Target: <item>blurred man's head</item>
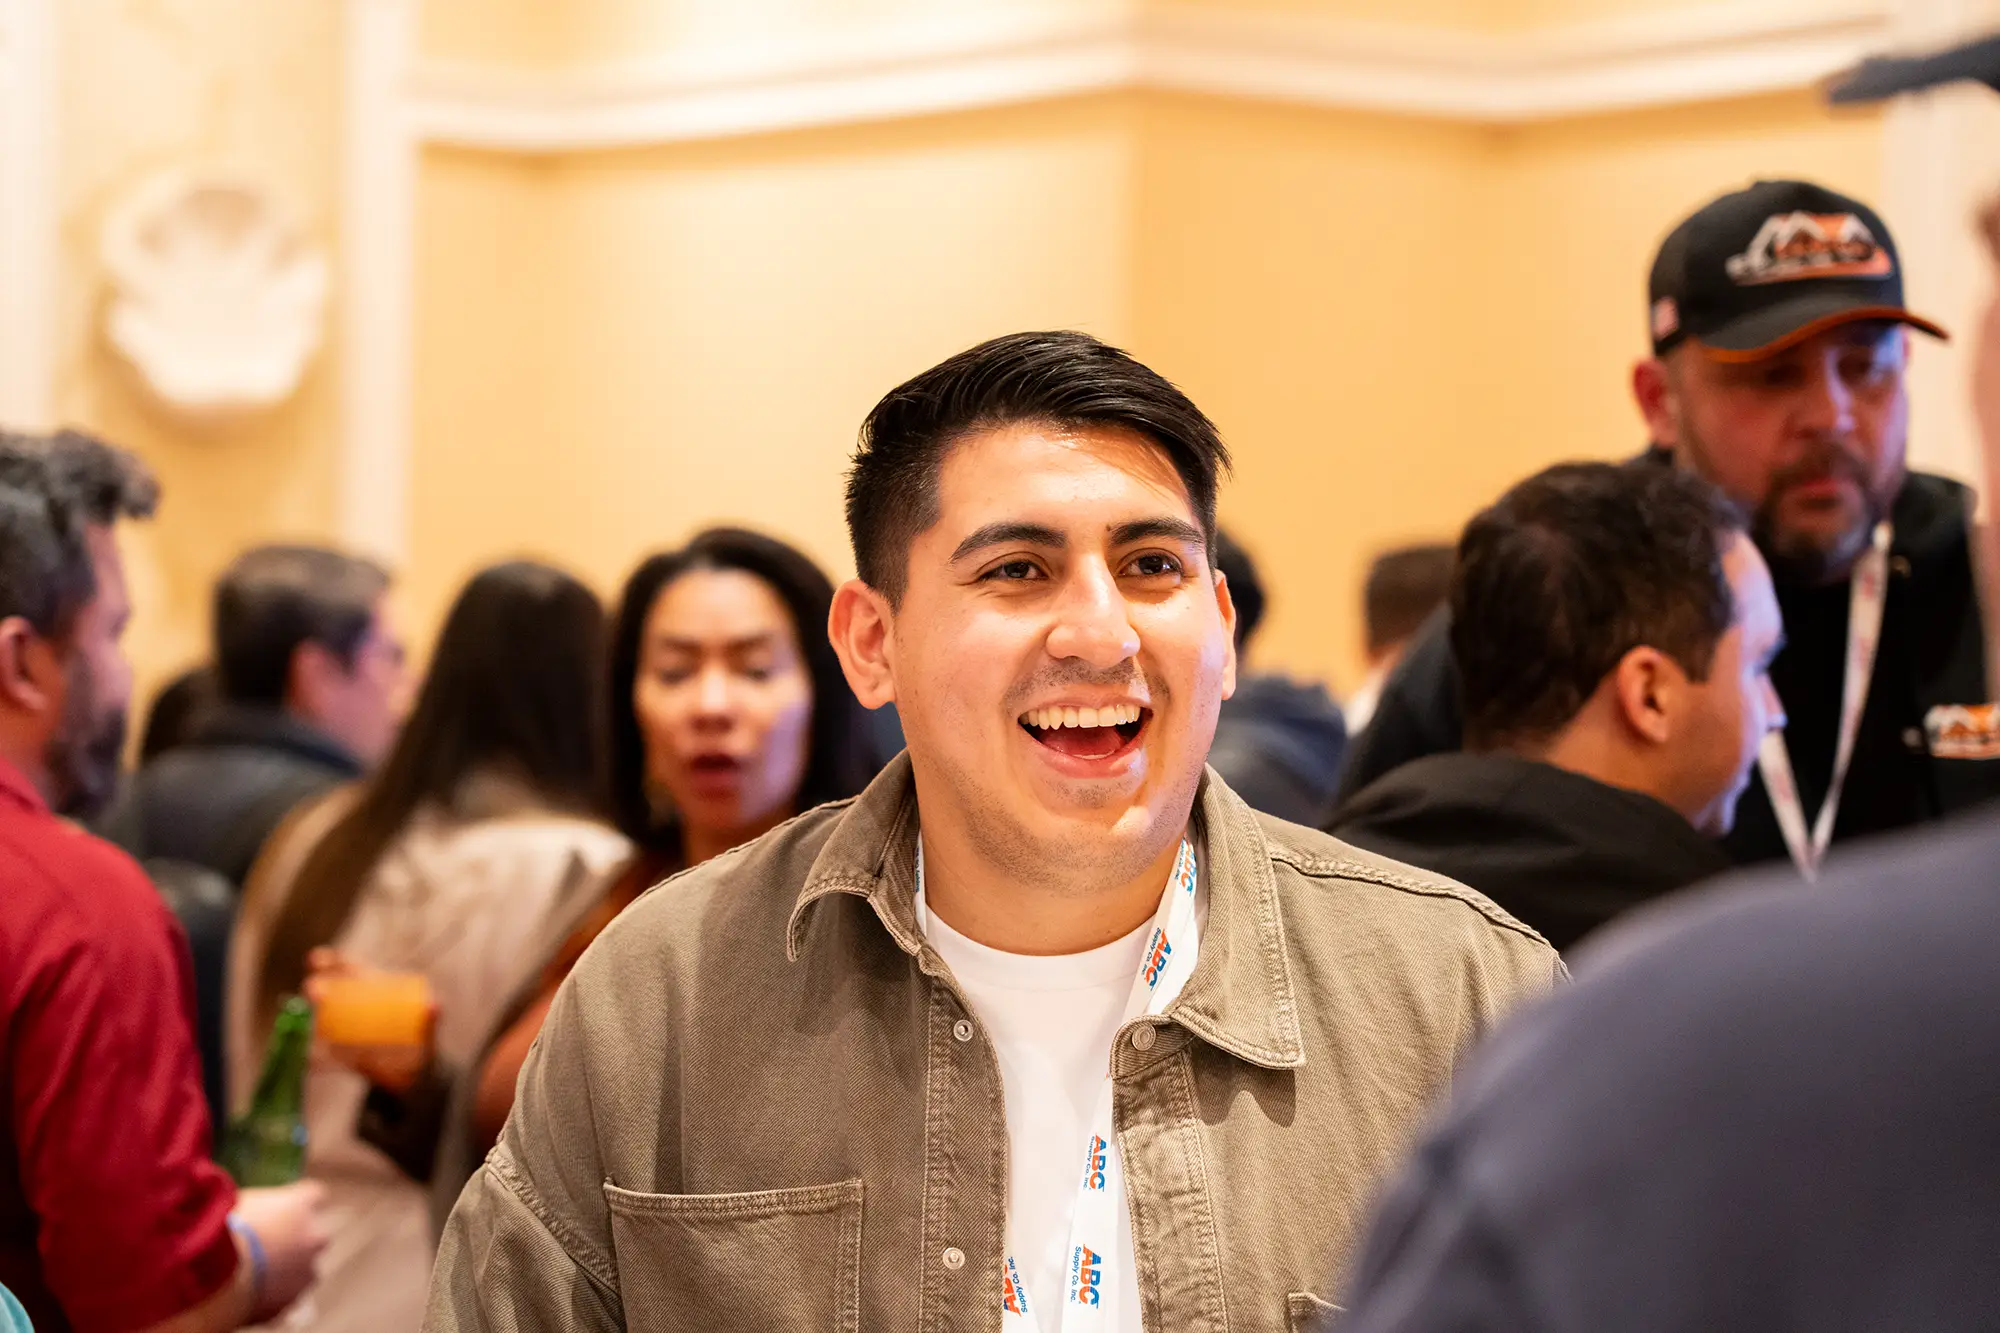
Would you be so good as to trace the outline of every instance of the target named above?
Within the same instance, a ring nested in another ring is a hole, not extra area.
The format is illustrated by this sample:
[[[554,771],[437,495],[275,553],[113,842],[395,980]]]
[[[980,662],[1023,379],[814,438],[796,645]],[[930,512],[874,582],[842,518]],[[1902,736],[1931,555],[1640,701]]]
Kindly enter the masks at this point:
[[[1712,486],[1685,471],[1641,463],[1560,465],[1523,482],[1469,524],[1461,542],[1451,596],[1453,646],[1463,681],[1467,748],[1513,751],[1656,797],[1707,833],[1727,832],[1764,736],[1785,722],[1767,671],[1783,637],[1771,580],[1736,508]]]
[[[1046,882],[1132,878],[1177,844],[1195,796],[1222,701],[1234,687],[1234,610],[1211,565],[1216,487],[1228,456],[1212,424],[1176,387],[1123,353],[1078,333],[1002,337],[954,357],[888,394],[866,420],[848,489],[848,517],[860,576],[837,594],[832,634],[857,695],[870,707],[894,700],[905,728],[927,829],[950,826],[990,864]]]
[[[1676,228],[1658,252],[1650,284],[1654,357],[1636,368],[1633,388],[1655,443],[1722,489],[1752,516],[1752,534],[1779,580],[1817,584],[1844,579],[1893,504],[1905,478],[1908,411],[1906,386],[1907,326],[1943,337],[1942,330],[1905,308],[1900,261],[1885,223],[1858,201],[1801,181],[1766,181],[1711,202]]]
[[[220,695],[223,702],[281,707],[336,740],[365,765],[373,767],[391,748],[408,699],[404,648],[387,614],[388,574],[371,561],[315,546],[276,545],[252,549],[230,565],[216,585],[213,616],[214,656]]]
[[[1370,669],[1392,668],[1413,635],[1448,597],[1455,555],[1453,546],[1432,542],[1382,551],[1372,560],[1364,584],[1365,652]]]
[[[1266,595],[1255,564],[1249,553],[1227,531],[1217,530],[1214,542],[1214,562],[1216,570],[1226,581],[1236,614],[1234,640],[1240,666],[1263,619],[1266,605]]]
[[[120,642],[130,611],[122,563],[112,530],[118,519],[150,517],[159,495],[151,474],[132,456],[73,431],[48,438],[0,435],[0,751],[34,783],[55,810],[83,817],[101,808],[115,790],[133,681]]]

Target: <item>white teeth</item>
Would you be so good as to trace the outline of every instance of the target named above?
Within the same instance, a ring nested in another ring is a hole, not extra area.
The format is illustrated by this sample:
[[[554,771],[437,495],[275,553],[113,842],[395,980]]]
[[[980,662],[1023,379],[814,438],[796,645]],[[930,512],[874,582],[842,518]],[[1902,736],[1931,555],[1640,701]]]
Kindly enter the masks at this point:
[[[1087,708],[1051,707],[1031,710],[1021,718],[1030,727],[1042,730],[1050,730],[1062,728],[1092,728],[1122,726],[1139,722],[1143,711],[1139,705],[1109,705],[1100,709]]]

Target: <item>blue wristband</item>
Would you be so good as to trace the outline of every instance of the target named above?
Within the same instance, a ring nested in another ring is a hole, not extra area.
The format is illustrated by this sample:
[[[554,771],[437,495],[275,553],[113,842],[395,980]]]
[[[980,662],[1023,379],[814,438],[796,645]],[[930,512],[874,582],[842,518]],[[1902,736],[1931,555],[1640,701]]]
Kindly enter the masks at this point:
[[[231,1232],[243,1241],[248,1252],[251,1269],[253,1307],[262,1307],[268,1269],[267,1254],[254,1228],[232,1212],[226,1221]]]

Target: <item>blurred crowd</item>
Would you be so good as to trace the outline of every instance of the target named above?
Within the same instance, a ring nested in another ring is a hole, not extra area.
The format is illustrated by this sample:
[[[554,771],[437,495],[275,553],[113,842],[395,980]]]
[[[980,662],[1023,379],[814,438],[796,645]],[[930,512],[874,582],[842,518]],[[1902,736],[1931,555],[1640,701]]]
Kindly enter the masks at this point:
[[[889,392],[863,425],[845,502],[860,577],[842,586],[777,535],[718,527],[636,565],[611,606],[563,568],[520,559],[483,568],[457,593],[419,678],[392,610],[393,570],[336,548],[289,544],[244,551],[215,582],[210,655],[153,698],[126,766],[128,593],[112,530],[169,503],[137,458],[85,434],[0,435],[0,1004],[10,1116],[0,1161],[0,1283],[42,1330],[788,1328],[1779,1329],[1988,1327],[2000,1273],[1992,815],[1949,821],[2000,796],[2000,716],[1972,491],[1906,466],[1910,345],[1945,332],[1906,305],[1892,229],[1860,199],[1779,179],[1703,203],[1663,241],[1649,276],[1650,353],[1632,377],[1647,447],[1625,462],[1564,463],[1522,480],[1445,542],[1384,551],[1366,575],[1367,682],[1349,698],[1253,666],[1266,597],[1247,534],[1215,527],[1227,449],[1195,404],[1133,358],[1081,334],[1013,334],[966,351]],[[264,1095],[296,996],[322,1015],[296,1112],[297,1181],[232,1180],[216,1159],[227,1129]],[[411,979],[408,1032],[327,1027],[334,995]],[[2000,72],[1991,43],[1901,82]],[[2000,426],[1992,341],[1981,343],[1984,424]]]

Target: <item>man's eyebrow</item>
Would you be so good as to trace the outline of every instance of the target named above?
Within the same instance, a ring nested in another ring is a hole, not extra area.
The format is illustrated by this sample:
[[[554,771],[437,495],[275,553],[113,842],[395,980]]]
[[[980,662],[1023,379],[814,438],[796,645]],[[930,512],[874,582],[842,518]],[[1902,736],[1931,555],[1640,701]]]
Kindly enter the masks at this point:
[[[1016,543],[1060,549],[1067,545],[1064,533],[1045,525],[1025,522],[1003,521],[985,525],[971,533],[960,543],[951,556],[951,562],[955,563],[980,550],[997,545]]]
[[[1205,547],[1207,543],[1206,534],[1196,525],[1178,518],[1160,517],[1124,523],[1112,530],[1112,542],[1113,546],[1124,546],[1151,539],[1164,539]]]

